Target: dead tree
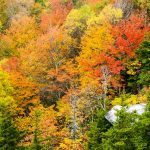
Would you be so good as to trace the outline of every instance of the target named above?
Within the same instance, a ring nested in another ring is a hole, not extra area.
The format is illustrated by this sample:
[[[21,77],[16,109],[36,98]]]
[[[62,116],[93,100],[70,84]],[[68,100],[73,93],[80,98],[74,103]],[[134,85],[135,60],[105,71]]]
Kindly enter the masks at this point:
[[[116,0],[114,6],[116,8],[120,8],[123,12],[123,16],[124,18],[128,18],[132,12],[134,7],[134,5],[133,0]]]
[[[110,72],[107,66],[106,65],[102,65],[104,66],[101,66],[101,70],[102,76],[101,80],[103,93],[102,94],[102,98],[103,102],[101,104],[102,107],[105,111],[106,107],[106,102],[108,90],[108,86],[110,77]]]

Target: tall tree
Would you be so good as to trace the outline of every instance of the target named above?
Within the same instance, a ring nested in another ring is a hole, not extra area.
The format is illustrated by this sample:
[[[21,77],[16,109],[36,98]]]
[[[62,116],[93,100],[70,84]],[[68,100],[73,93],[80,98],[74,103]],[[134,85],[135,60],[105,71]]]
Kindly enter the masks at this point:
[[[8,80],[8,75],[1,70],[0,73],[0,108],[0,148],[3,149],[15,149],[17,147],[17,143],[18,143],[20,139],[20,135],[18,130],[15,126],[13,118],[15,115],[15,108],[16,110],[15,102],[12,96],[13,89]]]

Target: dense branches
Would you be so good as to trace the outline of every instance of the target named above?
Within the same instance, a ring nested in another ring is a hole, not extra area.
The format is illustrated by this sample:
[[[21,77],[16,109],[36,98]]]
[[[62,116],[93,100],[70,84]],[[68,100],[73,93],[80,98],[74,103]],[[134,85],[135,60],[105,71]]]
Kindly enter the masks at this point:
[[[119,149],[123,150],[144,149],[149,150],[149,135],[150,121],[149,117],[150,65],[150,29],[149,16],[150,8],[148,0],[62,0],[0,0],[1,5],[0,8],[0,148],[9,150],[14,149],[68,150],[101,149],[105,150],[110,149],[114,150]],[[124,109],[117,113],[118,120],[113,124],[109,123],[105,118],[105,114],[115,105],[122,105],[125,107],[140,103],[148,103],[144,114],[140,116],[135,113],[127,113]]]

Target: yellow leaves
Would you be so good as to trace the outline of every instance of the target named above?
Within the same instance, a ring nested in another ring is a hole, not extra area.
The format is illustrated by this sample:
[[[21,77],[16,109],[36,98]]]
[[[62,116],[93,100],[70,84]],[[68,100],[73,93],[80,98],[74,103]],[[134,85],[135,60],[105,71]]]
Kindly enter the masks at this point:
[[[137,95],[131,95],[131,97],[129,97],[126,101],[127,104],[129,105],[133,104],[133,105],[137,103],[138,102],[138,98]]]
[[[58,130],[56,125],[57,123],[56,117],[56,113],[53,108],[53,106],[46,108],[44,108],[41,104],[37,103],[39,105],[36,108],[32,109],[32,110],[29,115],[30,116],[19,117],[15,119],[16,126],[18,126],[20,130],[28,132],[27,133],[27,135],[22,142],[23,146],[24,145],[28,143],[28,146],[33,141],[34,135],[33,135],[36,129],[37,130],[39,134],[40,131],[40,134],[38,135],[40,139],[44,140],[50,137],[58,136],[57,130]]]
[[[87,25],[90,27],[94,25],[96,26],[97,25],[104,24],[102,25],[109,23],[115,23],[119,21],[122,17],[123,13],[121,9],[117,8],[115,8],[111,5],[107,5],[99,14],[94,16],[94,17],[89,18],[88,22],[87,20]]]
[[[139,103],[143,103],[147,102],[147,96],[148,95],[144,94],[145,95],[142,94],[138,95],[138,97]]]
[[[17,106],[17,113],[20,114],[26,115],[26,113],[30,113],[27,111],[30,111],[32,108],[33,107],[38,104],[39,100],[39,97],[38,93],[39,91],[37,85],[32,82],[31,82],[20,73],[18,72],[14,72],[10,74],[10,80],[12,85],[14,89],[14,91],[13,96],[16,102]]]
[[[126,64],[127,70],[128,68],[127,74],[132,75],[136,75],[138,70],[140,69],[141,65],[141,64],[138,60],[135,60],[131,61],[127,63]]]
[[[30,131],[31,130],[30,127],[31,118],[29,117],[19,117],[15,119],[15,124],[18,129],[19,127],[19,130],[25,131],[29,130]]]
[[[67,17],[66,21],[64,25],[64,26],[67,30],[69,34],[71,34],[77,30],[81,31],[81,32],[85,29],[86,25],[85,23],[88,18],[93,17],[94,17],[94,13],[90,7],[91,6],[85,5],[83,6],[79,9],[72,9],[68,16]]]
[[[50,28],[49,32],[47,33],[49,33],[50,45],[50,49],[51,51],[55,51],[58,53],[55,53],[59,56],[60,54],[62,58],[63,57],[68,53],[69,48],[73,43],[73,39],[64,32],[62,28],[55,27],[51,27],[53,28]]]
[[[2,30],[3,26],[2,22],[1,21],[0,19],[0,32]]]
[[[132,75],[136,75],[136,72],[131,69],[127,71],[127,74]]]
[[[56,150],[73,150],[74,149],[83,150],[83,147],[82,147],[80,142],[82,141],[79,139],[74,141],[74,140],[67,138],[65,138],[62,143],[61,142],[59,148],[56,148]]]
[[[17,48],[24,46],[33,39],[37,36],[37,29],[36,24],[34,18],[27,17],[23,17],[18,21],[13,21],[9,29],[7,30],[6,31],[6,35],[3,36],[5,37],[3,37],[6,42],[11,45],[11,47],[16,49]]]
[[[122,17],[123,13],[121,9],[120,8],[116,8],[111,5],[109,5],[105,7],[102,11],[102,16],[105,16],[105,20],[107,18],[109,21],[114,22],[118,22]],[[104,19],[103,20],[104,22]]]
[[[105,51],[108,50],[109,46],[112,44],[113,38],[111,34],[110,35],[110,30],[111,26],[108,24],[104,24],[106,25],[96,27],[92,27],[88,30],[87,31],[82,39],[81,44],[82,51],[80,57],[83,57],[81,58],[86,59],[91,58],[91,57],[94,53],[98,53],[97,54],[101,51]]]
[[[57,66],[61,65],[66,59],[69,54],[70,50],[70,46],[73,44],[73,40],[63,32],[61,28],[55,27],[51,27],[47,33],[42,34],[35,40],[33,40],[24,47],[19,49],[20,53],[21,65],[20,65],[24,73],[30,78],[34,80],[39,81],[40,77],[44,78],[47,72],[50,68],[54,68]]]
[[[0,114],[3,110],[5,113],[6,109],[9,113],[15,114],[16,106],[15,100],[14,99],[12,95],[14,91],[14,90],[11,84],[10,85],[9,76],[7,73],[0,69]]]
[[[137,4],[139,6],[143,9],[150,9],[150,1],[148,0],[135,0],[135,1]]]
[[[88,73],[83,73],[85,74],[80,74],[82,75],[80,79],[81,87],[79,88],[85,89],[83,88],[87,87],[87,85],[91,86],[95,85],[93,86],[98,86],[99,84],[99,83],[98,79],[95,78],[94,80],[92,76],[90,79],[90,75],[89,77]]]
[[[36,79],[40,76],[43,76],[44,73],[46,73],[46,71],[48,63],[48,53],[47,51],[49,47],[49,36],[48,34],[46,35],[42,35],[36,40],[32,41],[25,47],[19,50],[20,52],[20,66],[25,74],[30,78],[32,79],[34,76],[34,79]]]
[[[65,143],[60,143],[60,145],[59,149],[65,150],[69,150],[73,148],[73,141],[71,139],[65,138],[63,142]]]
[[[92,64],[93,64],[98,60],[94,58],[100,54],[100,52],[107,52],[112,44],[113,42],[113,38],[111,34],[110,33],[111,25],[109,24],[104,24],[106,25],[101,25],[92,27],[88,30],[87,31],[83,37],[81,43],[81,48],[82,50],[77,60],[79,64],[78,68],[81,75],[81,83],[83,84],[85,84],[85,82],[90,82],[94,81],[90,79],[89,76],[89,71],[91,72],[93,70],[89,70],[89,69]],[[100,57],[99,59],[101,59]],[[82,82],[83,80],[83,83]]]
[[[38,121],[39,130],[42,131],[42,135],[44,139],[45,138],[49,136],[53,136],[55,135],[57,131],[56,120],[56,113],[53,109],[53,106],[46,108],[45,108],[41,105],[40,105],[35,109],[34,110],[31,115],[36,119],[35,117],[37,116],[35,116],[38,110],[39,114]],[[34,129],[35,127],[35,120],[34,122]]]
[[[113,106],[117,105],[128,106],[140,103],[143,103],[147,101],[147,99],[146,95],[138,94],[140,95],[132,95],[134,94],[130,95],[128,94],[124,94],[119,97],[116,97],[112,102],[112,103]]]
[[[65,116],[66,120],[66,122],[69,122],[70,117],[71,113],[71,109],[69,100],[64,97],[65,98],[62,98],[59,102],[58,100],[57,106],[58,104],[57,108],[60,110],[57,112],[57,116],[60,117]]]

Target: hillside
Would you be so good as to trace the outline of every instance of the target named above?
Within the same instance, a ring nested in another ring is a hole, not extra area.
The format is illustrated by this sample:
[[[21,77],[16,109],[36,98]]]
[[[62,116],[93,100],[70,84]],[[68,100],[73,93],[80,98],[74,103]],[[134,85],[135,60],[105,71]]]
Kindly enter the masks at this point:
[[[0,0],[0,150],[150,150],[150,0]],[[113,115],[115,121],[111,122],[106,115]],[[142,113],[137,109],[141,109]],[[108,113],[113,112],[113,114]]]

